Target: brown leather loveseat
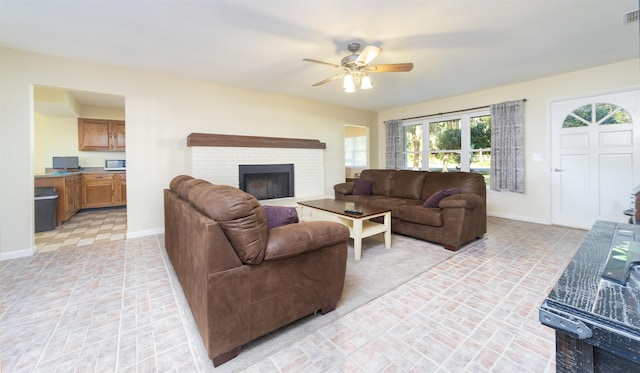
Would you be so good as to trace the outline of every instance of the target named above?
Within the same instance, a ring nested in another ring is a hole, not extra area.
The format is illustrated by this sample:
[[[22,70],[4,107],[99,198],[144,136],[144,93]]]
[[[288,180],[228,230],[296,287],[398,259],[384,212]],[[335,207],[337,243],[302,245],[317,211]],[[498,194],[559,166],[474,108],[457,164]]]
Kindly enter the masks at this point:
[[[486,206],[486,187],[483,176],[475,173],[461,172],[440,173],[423,171],[372,169],[361,171],[360,178],[353,182],[342,183],[334,186],[335,199],[346,200],[377,207],[386,207],[391,209],[392,222],[391,227],[393,232],[441,244],[447,249],[455,251],[468,242],[483,236],[487,229]],[[437,199],[429,208],[424,206],[430,200]],[[363,191],[357,184],[369,186],[368,190]],[[447,196],[443,193],[451,190],[458,193]]]
[[[165,243],[167,252],[181,284],[209,356],[217,366],[237,356],[242,345],[318,310],[323,314],[333,310],[342,294],[346,269],[348,229],[340,224],[332,222],[310,222],[290,224],[269,229],[263,207],[253,196],[231,186],[213,184],[183,175],[174,178],[164,193],[165,223]]]

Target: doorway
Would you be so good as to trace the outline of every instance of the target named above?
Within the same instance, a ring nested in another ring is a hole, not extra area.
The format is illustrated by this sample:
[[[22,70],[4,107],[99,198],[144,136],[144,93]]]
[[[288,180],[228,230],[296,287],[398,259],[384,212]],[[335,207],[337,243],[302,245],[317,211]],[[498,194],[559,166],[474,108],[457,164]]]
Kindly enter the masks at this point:
[[[54,87],[34,86],[33,91],[33,165],[34,179],[43,176],[49,180],[53,174],[53,157],[76,157],[83,172],[104,172],[105,160],[126,159],[126,151],[79,151],[78,118],[104,119],[118,121],[125,121],[125,98],[122,96]],[[126,237],[126,206],[112,209],[83,209],[67,219],[59,226],[55,230],[40,232],[34,235],[34,247],[37,252],[54,250],[58,247],[78,244],[83,245],[106,240],[114,240]],[[70,200],[80,200],[80,190],[68,192],[73,196],[68,201],[60,197],[58,203],[71,203]],[[66,210],[76,211],[81,207],[79,202]],[[126,175],[119,178],[121,186],[126,187]],[[125,190],[119,193],[126,196]]]
[[[369,131],[368,127],[352,125],[345,125],[344,132],[345,160],[345,175],[346,179],[351,179],[359,176],[360,172],[368,167]]]
[[[632,189],[640,183],[640,90],[636,89],[595,96],[555,101],[551,103],[551,127],[552,163],[551,167],[552,197],[552,224],[585,229],[589,229],[596,220],[604,220],[627,223],[628,219],[622,212],[630,207],[630,198]]]

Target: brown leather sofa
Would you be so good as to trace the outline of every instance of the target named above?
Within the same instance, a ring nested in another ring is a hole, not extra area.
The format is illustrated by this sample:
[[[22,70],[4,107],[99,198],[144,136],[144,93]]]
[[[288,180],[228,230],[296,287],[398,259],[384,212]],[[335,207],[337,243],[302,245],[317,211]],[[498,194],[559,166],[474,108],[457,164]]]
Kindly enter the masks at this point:
[[[348,228],[334,222],[310,222],[291,224],[269,229],[263,208],[253,196],[231,186],[217,185],[184,175],[174,178],[164,193],[165,223],[165,245],[169,257],[181,284],[207,351],[215,367],[237,356],[242,345],[318,310],[323,314],[334,310],[342,294],[346,269]]]
[[[359,180],[370,182],[371,189],[370,194],[353,195],[355,182],[340,183],[334,186],[335,198],[378,207],[386,207],[391,209],[392,222],[391,226],[393,232],[441,244],[448,250],[456,251],[467,242],[482,237],[486,231],[486,187],[482,175],[474,173],[462,172],[441,173],[422,171],[398,170],[380,170],[371,169],[362,171]],[[443,198],[436,207],[432,208],[422,207],[428,198],[440,191],[453,188],[457,189],[460,193]]]

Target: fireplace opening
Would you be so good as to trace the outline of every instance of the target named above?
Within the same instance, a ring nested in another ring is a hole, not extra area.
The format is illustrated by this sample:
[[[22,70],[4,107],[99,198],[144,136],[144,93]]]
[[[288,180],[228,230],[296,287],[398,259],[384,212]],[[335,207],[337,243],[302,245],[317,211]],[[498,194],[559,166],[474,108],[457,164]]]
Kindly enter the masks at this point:
[[[294,196],[294,164],[268,164],[266,165],[239,165],[239,188],[244,191],[253,195],[256,199],[261,200],[290,197]]]

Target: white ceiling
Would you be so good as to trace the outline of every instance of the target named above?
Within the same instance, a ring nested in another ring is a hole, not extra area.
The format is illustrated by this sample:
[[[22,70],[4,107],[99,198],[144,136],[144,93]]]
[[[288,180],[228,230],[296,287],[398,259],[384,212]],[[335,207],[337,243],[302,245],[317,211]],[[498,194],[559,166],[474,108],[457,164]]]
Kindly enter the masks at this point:
[[[44,1],[0,0],[0,46],[109,65],[148,70],[257,90],[274,92],[374,111],[542,77],[640,57],[640,23],[624,24],[624,13],[638,9],[639,0],[439,0],[435,1],[375,0],[310,0],[148,1],[138,0],[116,1]],[[412,72],[371,74],[375,85],[373,89],[349,94],[342,91],[340,80],[317,87],[311,85],[340,72],[337,68],[301,61],[310,58],[337,64],[348,52],[345,46],[352,41],[380,46],[384,50],[373,63],[414,62]]]

